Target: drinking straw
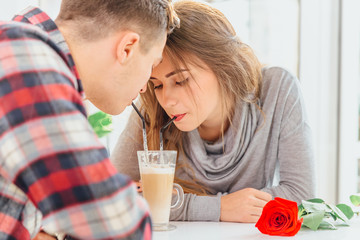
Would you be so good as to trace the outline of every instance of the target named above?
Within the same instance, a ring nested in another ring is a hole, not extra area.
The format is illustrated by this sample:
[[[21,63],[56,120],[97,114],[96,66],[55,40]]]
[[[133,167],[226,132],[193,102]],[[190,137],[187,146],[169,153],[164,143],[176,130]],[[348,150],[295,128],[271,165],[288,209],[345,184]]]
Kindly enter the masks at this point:
[[[163,151],[163,132],[177,117],[175,116],[167,122],[162,128],[161,126],[160,133],[160,151]]]
[[[146,129],[145,120],[143,116],[138,109],[134,103],[132,101],[132,106],[135,110],[141,119],[142,120],[143,130],[142,128],[143,132],[143,142],[146,158],[148,161],[148,151],[147,140]]]
[[[160,162],[162,166],[165,164],[163,153],[163,132],[177,117],[175,116],[171,119],[162,127],[161,128],[159,133],[160,137]]]
[[[134,103],[132,103],[132,106],[139,116],[141,118],[143,126],[143,141],[146,158],[148,161],[148,149],[147,142],[146,127],[145,120],[143,116],[138,109]],[[160,130],[160,158],[162,161],[160,162],[163,162],[162,152],[163,150],[163,132],[177,117],[175,116],[167,122]]]

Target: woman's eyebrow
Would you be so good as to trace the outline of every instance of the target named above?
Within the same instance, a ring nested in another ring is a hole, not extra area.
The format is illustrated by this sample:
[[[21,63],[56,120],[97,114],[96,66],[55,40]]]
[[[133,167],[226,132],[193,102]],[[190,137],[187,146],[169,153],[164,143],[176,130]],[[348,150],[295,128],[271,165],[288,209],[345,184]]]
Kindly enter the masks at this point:
[[[168,78],[180,72],[189,71],[188,69],[180,69],[173,71],[165,75],[166,78]]]
[[[168,78],[178,73],[186,71],[190,71],[187,69],[177,69],[179,70],[175,70],[165,75],[166,78]],[[157,78],[150,76],[150,80],[158,80]]]

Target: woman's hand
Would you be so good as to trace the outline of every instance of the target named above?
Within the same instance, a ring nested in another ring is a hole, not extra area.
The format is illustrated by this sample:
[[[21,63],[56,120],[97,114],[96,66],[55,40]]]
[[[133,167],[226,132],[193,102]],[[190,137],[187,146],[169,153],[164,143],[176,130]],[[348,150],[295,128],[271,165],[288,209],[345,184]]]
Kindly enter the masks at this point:
[[[233,222],[255,223],[260,218],[263,208],[268,201],[272,200],[272,196],[268,193],[258,190],[251,188],[246,188],[227,195],[221,196],[221,210],[220,221]]]
[[[40,231],[35,237],[33,240],[57,240],[56,238],[42,231]]]

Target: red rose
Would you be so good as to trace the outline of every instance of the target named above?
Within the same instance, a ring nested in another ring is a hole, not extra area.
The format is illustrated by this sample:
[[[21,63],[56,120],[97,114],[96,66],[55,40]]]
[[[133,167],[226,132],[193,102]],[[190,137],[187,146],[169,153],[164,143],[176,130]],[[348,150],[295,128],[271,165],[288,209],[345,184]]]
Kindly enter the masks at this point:
[[[264,234],[282,236],[294,236],[300,229],[303,221],[302,217],[299,221],[298,216],[298,207],[296,202],[295,202],[280,198],[276,198],[270,201],[265,205],[263,209],[262,214],[259,219],[255,226]]]

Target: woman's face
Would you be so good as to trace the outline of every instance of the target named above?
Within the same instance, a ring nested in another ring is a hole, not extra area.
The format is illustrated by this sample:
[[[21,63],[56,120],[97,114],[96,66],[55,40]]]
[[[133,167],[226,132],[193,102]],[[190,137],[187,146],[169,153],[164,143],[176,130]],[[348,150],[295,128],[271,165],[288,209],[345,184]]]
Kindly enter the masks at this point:
[[[186,68],[181,65],[179,70],[171,63],[168,57],[164,55],[163,60],[158,66],[153,69],[150,80],[153,84],[156,97],[158,101],[170,118],[177,117],[174,123],[179,130],[184,131],[191,131],[199,127],[212,128],[220,128],[222,123],[221,110],[221,105],[218,80],[213,72],[202,61],[198,60],[202,67],[191,65]]]

